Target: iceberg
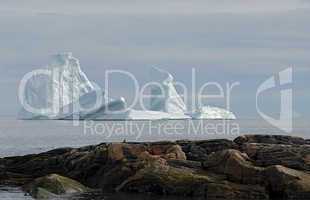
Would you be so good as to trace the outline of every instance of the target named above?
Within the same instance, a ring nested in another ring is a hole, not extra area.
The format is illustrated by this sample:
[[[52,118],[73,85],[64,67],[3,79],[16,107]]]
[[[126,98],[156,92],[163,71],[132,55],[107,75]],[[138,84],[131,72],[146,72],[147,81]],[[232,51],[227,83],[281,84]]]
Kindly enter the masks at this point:
[[[24,101],[31,107],[36,109],[36,112],[32,112],[22,108],[19,114],[19,119],[41,119],[64,120],[70,120],[74,119],[85,120],[151,120],[174,119],[184,118],[184,114],[176,113],[172,114],[167,112],[143,110],[128,109],[125,98],[111,99],[105,97],[104,92],[100,88],[96,88],[81,69],[78,58],[73,57],[72,53],[65,53],[52,56],[52,59],[49,65],[44,69],[40,69],[38,74],[34,73],[32,77],[27,82],[23,95]],[[102,97],[103,98],[98,98],[98,94]]]
[[[154,120],[175,119],[180,119],[181,115],[157,111],[143,110],[129,109],[127,108],[127,104],[125,98],[123,98],[123,97],[118,100],[113,100],[109,102],[107,106],[110,110],[106,111],[106,107],[104,106],[97,111],[81,118],[85,119],[108,120]],[[184,118],[183,114],[181,118]]]
[[[42,69],[39,73],[37,69],[28,81],[23,94],[23,101],[27,103],[28,107],[34,108],[38,112],[32,112],[22,109],[20,113],[20,118],[25,119],[39,118],[40,119],[57,119],[59,115],[64,114],[59,110],[61,110],[73,102],[77,101],[82,96],[88,93],[94,89],[93,85],[90,82],[80,68],[79,61],[73,57],[71,53],[66,53],[62,54],[59,54],[52,56],[52,60],[46,69]]]
[[[36,70],[26,84],[23,94],[23,101],[27,103],[28,107],[34,108],[36,112],[26,110],[24,105],[19,114],[19,119],[72,119],[76,118],[81,119],[85,119],[89,116],[93,115],[97,112],[99,114],[108,107],[111,110],[119,110],[125,108],[121,100],[109,100],[104,98],[97,98],[99,93],[103,97],[104,97],[104,93],[100,88],[96,88],[89,80],[85,74],[81,69],[80,64],[78,59],[72,56],[72,53],[63,53],[52,56],[52,59],[49,65],[44,69]]]
[[[47,102],[52,103],[59,102],[59,106],[63,107],[77,100],[82,96],[94,90],[94,87],[88,79],[84,72],[80,68],[79,60],[73,57],[71,53],[65,53],[63,54],[57,54],[52,57],[52,61],[50,65],[48,65],[48,70],[50,73],[48,88],[48,95]]]
[[[235,115],[231,112],[221,108],[206,106],[191,114],[188,113],[185,103],[177,91],[175,87],[174,77],[168,72],[157,68],[153,68],[152,73],[152,78],[156,79],[156,84],[151,89],[150,110],[141,110],[129,109],[125,98],[121,97],[117,99],[110,99],[106,97],[104,91],[89,80],[86,75],[81,69],[78,58],[73,57],[72,53],[63,53],[52,56],[52,60],[45,69],[35,70],[27,80],[23,88],[22,102],[23,106],[19,114],[19,119],[41,119],[64,120],[70,120],[74,119],[81,120],[152,120],[175,119],[235,119]],[[30,107],[31,109],[25,109]]]
[[[157,85],[154,85],[151,89],[150,110],[153,111],[157,111],[172,115],[178,119],[186,119],[190,117],[184,113],[188,112],[187,111],[186,106],[183,100],[178,93],[175,87],[174,81],[174,77],[168,72],[164,70],[157,68],[153,68],[151,72],[151,76],[156,80]]]
[[[178,117],[174,115],[172,115],[168,113],[153,111],[145,110],[141,110],[129,109],[128,111],[120,112],[105,113],[105,114],[97,116],[94,118],[85,118],[87,119],[106,120],[137,120],[141,121],[146,120],[165,120],[178,119]]]
[[[153,68],[152,73],[151,71],[152,77],[156,77],[156,82],[159,85],[156,85],[151,88],[151,93],[150,110],[156,111],[160,111],[171,114],[177,114],[178,119],[184,118],[184,119],[188,118],[199,119],[236,119],[235,115],[231,112],[227,110],[220,108],[216,107],[206,106],[199,108],[196,112],[192,113],[188,113],[185,104],[183,100],[178,93],[175,87],[174,81],[174,77],[168,72],[164,70],[157,68]]]
[[[205,106],[200,108],[195,112],[191,114],[191,116],[194,119],[236,119],[236,116],[231,112],[222,108],[209,106]]]

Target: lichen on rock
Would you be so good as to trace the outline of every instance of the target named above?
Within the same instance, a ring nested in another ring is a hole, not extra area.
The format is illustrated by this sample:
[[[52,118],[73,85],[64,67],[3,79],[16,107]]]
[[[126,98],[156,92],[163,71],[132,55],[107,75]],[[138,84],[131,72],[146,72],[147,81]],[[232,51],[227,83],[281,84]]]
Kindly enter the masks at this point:
[[[24,190],[28,193],[35,198],[42,199],[48,199],[57,197],[59,195],[64,195],[81,193],[89,191],[90,189],[78,182],[72,179],[55,174],[51,174],[46,176],[38,178],[34,180],[30,183],[24,186]]]

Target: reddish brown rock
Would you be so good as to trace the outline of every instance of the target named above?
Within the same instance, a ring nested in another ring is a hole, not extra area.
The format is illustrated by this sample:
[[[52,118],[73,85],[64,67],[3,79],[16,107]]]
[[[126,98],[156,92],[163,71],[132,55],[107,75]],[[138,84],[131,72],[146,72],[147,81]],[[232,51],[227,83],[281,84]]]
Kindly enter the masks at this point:
[[[168,159],[185,160],[186,160],[186,156],[184,152],[183,153],[182,148],[178,145],[174,145],[170,147],[169,147],[166,151],[163,156],[163,158]]]
[[[207,170],[214,171],[218,173],[225,174],[229,180],[234,181],[239,183],[250,184],[258,184],[262,183],[262,174],[263,168],[258,167],[254,166],[248,156],[244,153],[242,153],[237,150],[223,150],[210,155],[209,155],[207,160],[203,163],[203,167]]]
[[[123,151],[123,144],[119,143],[115,143],[113,144],[109,144],[107,148],[108,148],[108,159],[113,161],[117,161],[121,160],[125,158]]]

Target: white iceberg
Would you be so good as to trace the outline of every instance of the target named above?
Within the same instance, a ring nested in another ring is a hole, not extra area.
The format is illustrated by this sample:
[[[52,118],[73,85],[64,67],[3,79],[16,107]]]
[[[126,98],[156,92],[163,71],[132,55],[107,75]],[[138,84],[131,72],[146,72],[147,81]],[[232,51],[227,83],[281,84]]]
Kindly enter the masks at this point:
[[[50,75],[48,87],[48,95],[47,102],[55,104],[55,102],[59,102],[59,106],[63,107],[77,100],[82,96],[94,90],[94,87],[88,79],[84,72],[80,68],[79,60],[73,57],[71,53],[66,53],[62,54],[58,54],[52,57],[52,61],[50,65],[48,65],[48,70],[50,71]]]
[[[186,106],[183,100],[178,93],[175,87],[174,81],[174,77],[168,72],[161,69],[156,68],[152,68],[151,74],[152,78],[157,80],[156,81],[157,85],[154,85],[151,89],[150,110],[154,111],[163,112],[167,114],[173,115],[175,118],[180,119],[186,119],[190,118],[189,116],[185,114],[187,111]]]
[[[84,119],[88,116],[98,112],[99,113],[107,107],[111,110],[121,110],[124,106],[121,100],[109,100],[105,98],[98,98],[98,96],[104,97],[103,91],[99,88],[94,87],[80,67],[79,60],[73,57],[71,53],[65,53],[52,56],[52,60],[46,69],[35,70],[31,77],[27,82],[22,96],[23,100],[31,109],[25,109],[25,104],[19,114],[19,118],[24,119],[71,119],[75,118],[80,119]]]
[[[236,119],[236,116],[231,112],[225,109],[217,107],[205,106],[200,108],[195,112],[191,114],[191,116],[194,119]]]
[[[23,102],[26,102],[29,107],[36,110],[36,112],[24,109],[20,113],[20,118],[26,119],[30,118],[58,118],[57,116],[61,114],[60,108],[61,110],[73,102],[77,101],[82,96],[93,90],[93,86],[89,81],[86,76],[81,70],[79,65],[79,61],[73,57],[71,53],[65,53],[53,56],[51,63],[47,67],[47,68],[40,71],[36,70],[26,84],[23,94]]]
[[[168,72],[164,70],[156,68],[153,68],[151,75],[156,78],[156,82],[159,85],[154,85],[151,89],[151,93],[150,110],[157,111],[161,111],[170,114],[178,115],[176,116],[180,119],[192,118],[195,119],[236,119],[235,115],[231,112],[222,108],[207,106],[199,108],[196,112],[190,114],[187,110],[185,104],[183,100],[178,93],[175,87],[174,81],[174,77]]]
[[[123,98],[123,97],[118,100],[114,100],[109,102],[107,106],[104,106],[95,112],[89,114],[80,118],[84,119],[88,119],[105,120],[154,120],[175,119],[180,119],[180,115],[157,111],[143,110],[129,109],[127,108],[127,104],[125,98]],[[107,112],[106,107],[108,107],[108,111]]]
[[[23,95],[23,102],[26,102],[31,108],[35,108],[35,112],[27,110],[23,107],[19,114],[19,119],[44,119],[65,120],[78,119],[83,120],[87,119],[96,120],[150,120],[175,119],[184,118],[184,115],[179,113],[172,113],[157,111],[145,111],[141,110],[127,109],[127,105],[126,100],[122,97],[118,99],[109,99],[105,97],[104,93],[100,88],[96,88],[88,79],[84,72],[81,69],[78,59],[74,58],[71,53],[63,53],[52,56],[52,60],[46,69],[41,69],[39,74],[34,73],[32,77],[27,82]],[[100,97],[98,103],[98,96],[102,96]]]
[[[22,97],[23,107],[19,114],[19,118],[24,119],[43,119],[66,120],[76,119],[83,120],[151,120],[174,119],[235,119],[235,115],[228,111],[220,108],[212,107],[203,107],[193,114],[188,114],[185,103],[176,90],[173,76],[166,71],[154,68],[152,72],[152,78],[155,78],[158,85],[151,88],[150,110],[142,110],[128,109],[125,98],[111,99],[105,97],[104,92],[94,84],[90,82],[85,74],[81,69],[78,59],[74,58],[71,53],[64,53],[52,56],[52,60],[46,69],[36,70],[24,86],[24,90]]]

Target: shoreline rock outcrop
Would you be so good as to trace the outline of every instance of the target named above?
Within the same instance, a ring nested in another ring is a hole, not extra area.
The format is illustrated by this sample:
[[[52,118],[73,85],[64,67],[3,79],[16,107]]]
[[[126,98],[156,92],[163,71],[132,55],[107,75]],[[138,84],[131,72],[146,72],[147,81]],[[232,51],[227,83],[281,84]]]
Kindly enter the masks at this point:
[[[79,194],[91,191],[88,188],[76,181],[69,178],[65,177],[55,174],[51,174],[46,176],[38,178],[37,178],[30,183],[24,186],[23,189],[33,197],[37,199],[57,199],[59,196]]]
[[[68,190],[72,191],[76,184],[81,188],[101,189],[106,192],[125,192],[164,195],[186,196],[201,199],[237,199],[252,200],[282,199],[286,200],[301,199],[310,199],[310,146],[307,140],[297,137],[274,135],[245,135],[237,138],[233,141],[224,139],[218,140],[162,142],[125,143],[105,143],[78,148],[62,148],[38,154],[14,157],[0,158],[0,184],[24,186],[34,186],[45,194],[58,195],[55,191],[44,188],[39,180],[52,180],[47,177],[65,177],[60,180],[75,180],[79,182],[69,181],[75,183],[68,186]],[[38,197],[30,190],[24,189],[33,196]],[[64,194],[68,192],[62,190]],[[82,192],[85,190],[76,190]]]

